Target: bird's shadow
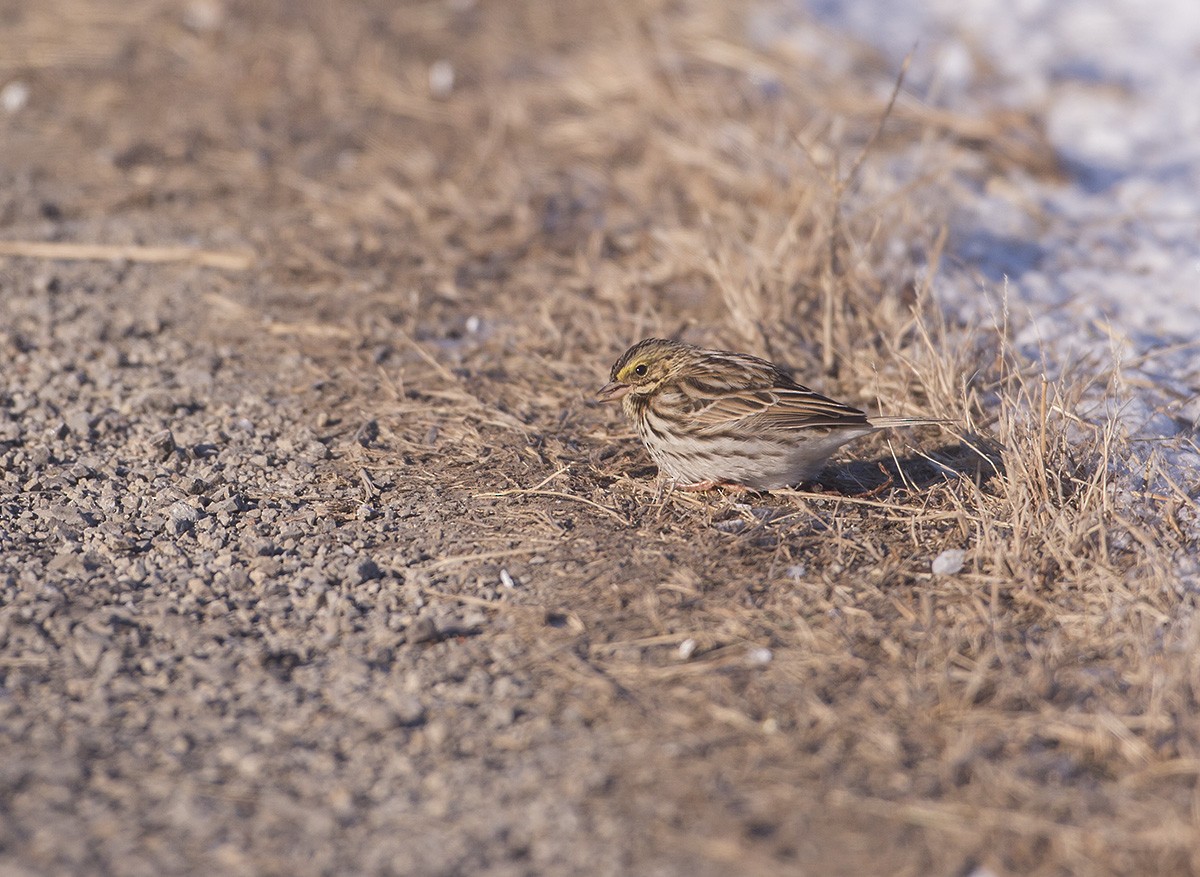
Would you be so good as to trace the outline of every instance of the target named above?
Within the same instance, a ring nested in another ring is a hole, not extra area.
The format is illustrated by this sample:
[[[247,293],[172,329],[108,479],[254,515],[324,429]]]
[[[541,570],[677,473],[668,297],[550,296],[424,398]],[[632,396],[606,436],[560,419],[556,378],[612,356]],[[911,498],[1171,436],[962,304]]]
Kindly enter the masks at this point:
[[[904,492],[923,491],[937,484],[960,478],[968,478],[981,487],[1004,471],[1000,446],[993,440],[973,434],[965,436],[963,441],[942,446],[928,452],[901,457],[889,456],[873,461],[854,461],[827,466],[812,484],[826,492],[848,496],[885,496]]]

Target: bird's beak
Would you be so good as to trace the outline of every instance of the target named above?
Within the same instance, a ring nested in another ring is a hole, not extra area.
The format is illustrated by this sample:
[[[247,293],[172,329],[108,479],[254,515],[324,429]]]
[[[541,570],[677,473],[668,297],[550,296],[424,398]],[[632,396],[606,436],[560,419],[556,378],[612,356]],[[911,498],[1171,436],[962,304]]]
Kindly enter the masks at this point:
[[[596,395],[597,400],[603,402],[609,402],[618,400],[625,396],[632,388],[630,384],[615,381],[608,383],[599,390]]]

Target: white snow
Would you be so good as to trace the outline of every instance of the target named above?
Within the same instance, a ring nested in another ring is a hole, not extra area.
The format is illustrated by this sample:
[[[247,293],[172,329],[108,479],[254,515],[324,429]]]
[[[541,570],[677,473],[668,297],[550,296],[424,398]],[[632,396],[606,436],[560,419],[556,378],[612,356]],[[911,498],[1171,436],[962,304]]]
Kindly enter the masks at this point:
[[[875,46],[896,63],[917,46],[905,89],[925,100],[964,112],[1002,107],[1039,112],[1069,178],[1065,182],[1020,176],[1002,194],[981,192],[958,205],[951,220],[953,259],[945,261],[936,285],[941,301],[965,314],[978,306],[980,275],[1006,294],[1011,307],[1031,320],[1017,342],[1042,355],[1051,377],[1067,362],[1120,360],[1124,387],[1132,396],[1119,410],[1140,457],[1129,462],[1129,482],[1135,485],[1149,455],[1156,455],[1169,476],[1194,494],[1200,487],[1200,200],[1200,3],[1195,0],[800,0],[780,0],[797,34],[805,29],[795,12]],[[811,52],[815,42],[811,33],[796,39]]]

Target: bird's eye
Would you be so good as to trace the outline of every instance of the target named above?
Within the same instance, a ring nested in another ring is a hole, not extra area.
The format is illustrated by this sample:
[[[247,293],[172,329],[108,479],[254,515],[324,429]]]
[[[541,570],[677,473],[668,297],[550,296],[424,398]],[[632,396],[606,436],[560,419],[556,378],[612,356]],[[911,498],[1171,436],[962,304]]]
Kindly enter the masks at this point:
[[[634,372],[637,376],[642,377],[647,374],[648,369],[646,364],[643,363],[638,365],[634,368]]]

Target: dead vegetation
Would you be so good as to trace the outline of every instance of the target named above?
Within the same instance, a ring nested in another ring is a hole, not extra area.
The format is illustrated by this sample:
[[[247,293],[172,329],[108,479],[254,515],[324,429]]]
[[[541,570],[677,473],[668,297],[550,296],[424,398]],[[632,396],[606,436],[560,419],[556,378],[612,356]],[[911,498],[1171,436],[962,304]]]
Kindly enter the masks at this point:
[[[77,24],[45,33],[43,13],[18,12],[18,26],[38,27],[37,52],[4,68],[99,114],[86,119],[31,105],[11,137],[11,165],[60,173],[41,195],[62,200],[73,224],[126,253],[198,240],[201,254],[256,254],[200,281],[207,297],[175,305],[181,325],[279,381],[280,405],[332,449],[322,494],[288,499],[354,527],[359,510],[420,498],[409,521],[374,547],[425,600],[478,609],[516,634],[521,647],[508,658],[538,692],[512,731],[447,750],[407,735],[380,744],[447,759],[468,785],[489,759],[537,745],[574,768],[507,802],[531,810],[526,832],[573,831],[577,848],[617,849],[629,873],[968,873],[977,865],[1008,874],[1189,873],[1197,869],[1197,623],[1172,570],[1189,546],[1170,516],[1193,502],[1187,495],[1135,497],[1119,476],[1128,451],[1116,422],[1080,417],[1083,393],[1109,377],[1079,370],[1051,383],[1010,345],[1008,325],[956,325],[935,302],[947,193],[954,182],[1053,171],[1055,161],[1029,119],[962,119],[903,95],[881,130],[894,73],[851,45],[833,72],[798,39],[836,40],[767,6],[646,3],[213,4],[216,24],[182,24],[173,4],[126,3],[138,21]],[[855,444],[819,485],[766,497],[655,495],[652,466],[618,417],[588,401],[618,352],[648,334],[754,351],[788,364],[818,389],[875,410],[954,418],[960,429],[926,429]],[[34,241],[46,222],[11,197],[4,209],[6,239]],[[573,829],[535,814],[569,799],[585,814]],[[100,150],[109,158],[75,178],[53,163]],[[961,572],[934,576],[930,563],[947,548],[966,551]],[[484,808],[457,813],[463,838],[488,816]],[[429,83],[437,61],[454,70],[452,87]],[[88,72],[118,64],[129,88]],[[593,778],[571,756],[575,750],[601,765]]]

